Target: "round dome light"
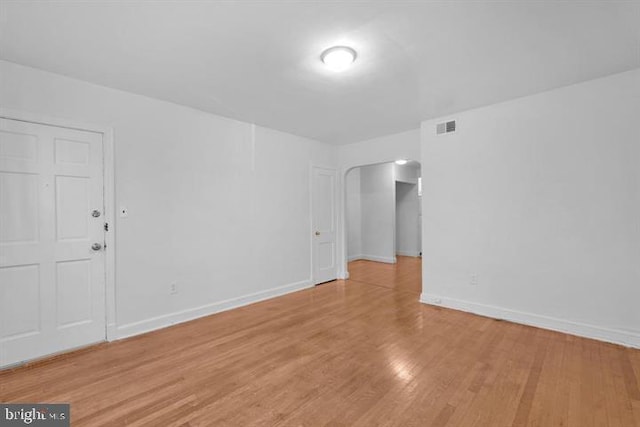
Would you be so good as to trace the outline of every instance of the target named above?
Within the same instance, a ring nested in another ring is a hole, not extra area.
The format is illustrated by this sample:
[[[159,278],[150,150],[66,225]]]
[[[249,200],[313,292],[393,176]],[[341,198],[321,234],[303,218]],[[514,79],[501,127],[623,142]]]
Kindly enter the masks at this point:
[[[349,67],[355,60],[357,55],[355,50],[349,47],[343,46],[335,46],[324,51],[321,55],[321,59],[326,66],[333,71],[343,71]]]
[[[403,159],[399,159],[394,162],[399,165],[404,165],[408,163],[408,160]]]

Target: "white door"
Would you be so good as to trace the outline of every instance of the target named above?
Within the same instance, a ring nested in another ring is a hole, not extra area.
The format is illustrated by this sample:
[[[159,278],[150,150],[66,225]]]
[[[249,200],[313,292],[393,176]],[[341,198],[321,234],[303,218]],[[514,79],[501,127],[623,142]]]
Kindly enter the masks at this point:
[[[336,170],[314,167],[312,177],[312,212],[313,236],[313,274],[314,284],[335,280],[337,276],[336,251],[336,209],[335,205],[336,185]]]
[[[101,134],[0,118],[0,367],[104,340],[105,336],[105,277],[103,176],[103,151]]]

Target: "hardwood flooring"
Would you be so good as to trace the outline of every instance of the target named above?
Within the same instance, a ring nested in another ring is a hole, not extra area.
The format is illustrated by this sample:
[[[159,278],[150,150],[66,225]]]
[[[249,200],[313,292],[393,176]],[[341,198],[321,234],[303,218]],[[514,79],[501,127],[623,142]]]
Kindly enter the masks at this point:
[[[0,402],[71,402],[72,426],[125,425],[173,426],[433,426],[640,426],[640,351],[419,303],[420,260],[402,257],[396,266],[360,261],[350,264],[351,280],[338,281],[125,340],[102,345],[35,364],[0,373]]]
[[[397,256],[397,264],[391,264],[375,262],[364,260],[358,260],[349,263],[348,270],[350,274],[350,280],[373,285],[404,291],[408,291],[420,294],[422,289],[421,258],[413,257]]]

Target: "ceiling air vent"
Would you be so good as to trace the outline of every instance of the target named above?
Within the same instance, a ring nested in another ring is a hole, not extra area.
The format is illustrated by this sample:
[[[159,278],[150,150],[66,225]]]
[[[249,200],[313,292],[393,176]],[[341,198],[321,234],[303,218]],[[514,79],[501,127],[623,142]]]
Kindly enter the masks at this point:
[[[454,120],[437,124],[436,129],[436,134],[439,135],[454,132],[456,131],[456,121]]]

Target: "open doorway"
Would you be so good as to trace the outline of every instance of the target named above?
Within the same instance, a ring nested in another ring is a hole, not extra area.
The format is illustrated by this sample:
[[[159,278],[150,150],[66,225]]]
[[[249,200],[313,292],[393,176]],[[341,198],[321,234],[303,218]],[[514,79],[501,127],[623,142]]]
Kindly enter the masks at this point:
[[[345,218],[347,271],[350,279],[387,287],[391,287],[420,292],[421,288],[421,171],[420,164],[414,160],[404,162],[391,162],[357,167],[350,170],[345,177]]]
[[[395,251],[397,256],[404,256],[417,257],[421,256],[422,251],[421,244],[421,186],[420,165],[416,162],[411,162],[399,167],[396,166],[395,182],[396,210],[396,216]]]

